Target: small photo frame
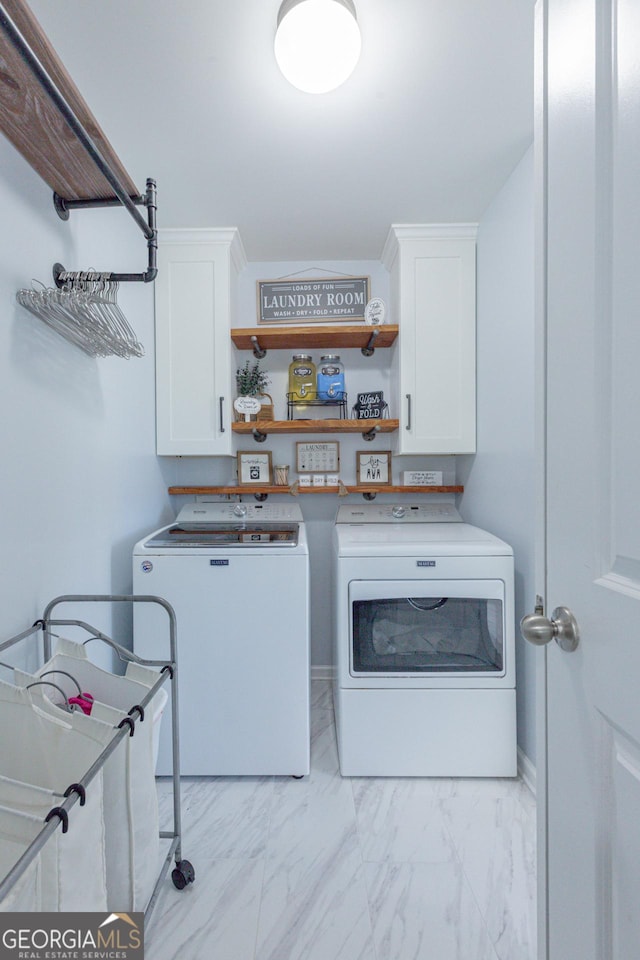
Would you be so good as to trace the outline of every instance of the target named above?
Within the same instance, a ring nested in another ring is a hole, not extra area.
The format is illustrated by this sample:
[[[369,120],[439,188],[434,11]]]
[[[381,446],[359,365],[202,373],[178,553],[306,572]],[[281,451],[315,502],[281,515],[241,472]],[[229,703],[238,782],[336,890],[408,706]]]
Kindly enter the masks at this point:
[[[272,485],[272,456],[271,451],[259,452],[237,451],[237,464],[238,484],[242,486]]]
[[[392,485],[392,471],[391,467],[392,457],[391,451],[367,450],[369,451],[357,451],[356,456],[356,484],[361,485]]]

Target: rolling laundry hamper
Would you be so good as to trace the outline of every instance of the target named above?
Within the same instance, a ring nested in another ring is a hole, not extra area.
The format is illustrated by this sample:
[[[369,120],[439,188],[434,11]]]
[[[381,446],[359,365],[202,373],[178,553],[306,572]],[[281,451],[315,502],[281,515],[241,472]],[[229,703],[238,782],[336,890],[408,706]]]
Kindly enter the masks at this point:
[[[155,772],[154,739],[156,744],[159,725],[167,699],[166,690],[160,689],[148,706],[149,721],[139,725],[136,737],[125,738],[107,761],[103,770],[104,788],[111,801],[104,810],[107,884],[107,908],[112,911],[121,910],[122,904],[131,903],[133,910],[143,910],[153,890],[159,846],[159,824]],[[83,691],[91,691],[93,702],[90,717],[81,711],[73,713],[67,722],[105,746],[114,728],[122,721],[132,703],[138,703],[157,679],[157,672],[136,664],[138,676],[144,683],[101,669],[88,659],[85,645],[59,637],[55,653],[34,677],[16,670],[15,678],[18,685],[25,686],[35,679],[50,677],[68,698]],[[33,690],[43,700],[43,709],[59,717],[65,706],[50,701],[51,688],[44,685]]]
[[[11,748],[0,757],[0,837],[3,841],[0,865],[0,910],[20,909],[142,911],[149,919],[171,860],[175,861],[171,880],[181,890],[196,878],[192,865],[182,858],[180,805],[176,627],[173,608],[161,598],[147,596],[69,595],[54,599],[34,627],[0,645],[1,653],[42,629],[43,638],[43,665],[33,674],[14,669],[14,684],[0,682],[0,732]],[[169,617],[171,660],[142,660],[85,621],[52,619],[52,612],[58,604],[89,602],[157,603],[164,607]],[[173,831],[159,831],[155,770],[159,722],[168,697],[163,685],[171,680],[173,739]],[[122,676],[92,664],[85,650],[89,640],[99,640],[111,647],[128,668]],[[55,653],[51,657],[52,628],[68,625],[90,634],[83,644],[59,637]],[[160,839],[171,841],[159,877],[157,864]],[[91,691],[90,716],[73,703],[83,700],[85,691]]]

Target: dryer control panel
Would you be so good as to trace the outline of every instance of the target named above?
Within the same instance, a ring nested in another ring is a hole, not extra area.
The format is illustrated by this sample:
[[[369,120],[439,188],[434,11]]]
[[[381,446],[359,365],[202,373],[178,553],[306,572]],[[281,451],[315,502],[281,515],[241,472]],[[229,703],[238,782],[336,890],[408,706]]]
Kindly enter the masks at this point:
[[[425,504],[380,504],[344,505],[339,507],[335,523],[415,523],[462,522],[462,518],[453,504],[446,502],[437,502]]]

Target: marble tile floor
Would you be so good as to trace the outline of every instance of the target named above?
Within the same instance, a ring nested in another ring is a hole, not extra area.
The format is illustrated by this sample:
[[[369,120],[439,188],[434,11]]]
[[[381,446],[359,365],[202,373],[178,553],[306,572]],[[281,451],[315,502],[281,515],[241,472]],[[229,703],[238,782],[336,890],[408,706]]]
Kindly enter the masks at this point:
[[[339,773],[330,683],[312,682],[312,772],[302,780],[281,777],[184,779],[182,786],[183,854],[196,868],[196,883],[179,893],[168,878],[147,930],[145,955],[151,960],[506,960],[535,960],[535,802],[526,786],[517,780],[342,778]],[[161,818],[169,827],[171,781],[159,780]]]

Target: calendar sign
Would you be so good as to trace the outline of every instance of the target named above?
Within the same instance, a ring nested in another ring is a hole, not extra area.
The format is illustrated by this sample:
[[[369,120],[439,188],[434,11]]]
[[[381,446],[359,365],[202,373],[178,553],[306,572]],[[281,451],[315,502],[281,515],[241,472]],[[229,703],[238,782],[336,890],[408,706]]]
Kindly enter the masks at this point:
[[[356,419],[379,419],[383,417],[386,406],[383,397],[383,391],[378,390],[364,393],[358,393],[354,409],[356,415]]]
[[[326,442],[296,442],[296,468],[298,473],[338,473],[340,464],[339,455],[339,442],[330,441]]]

